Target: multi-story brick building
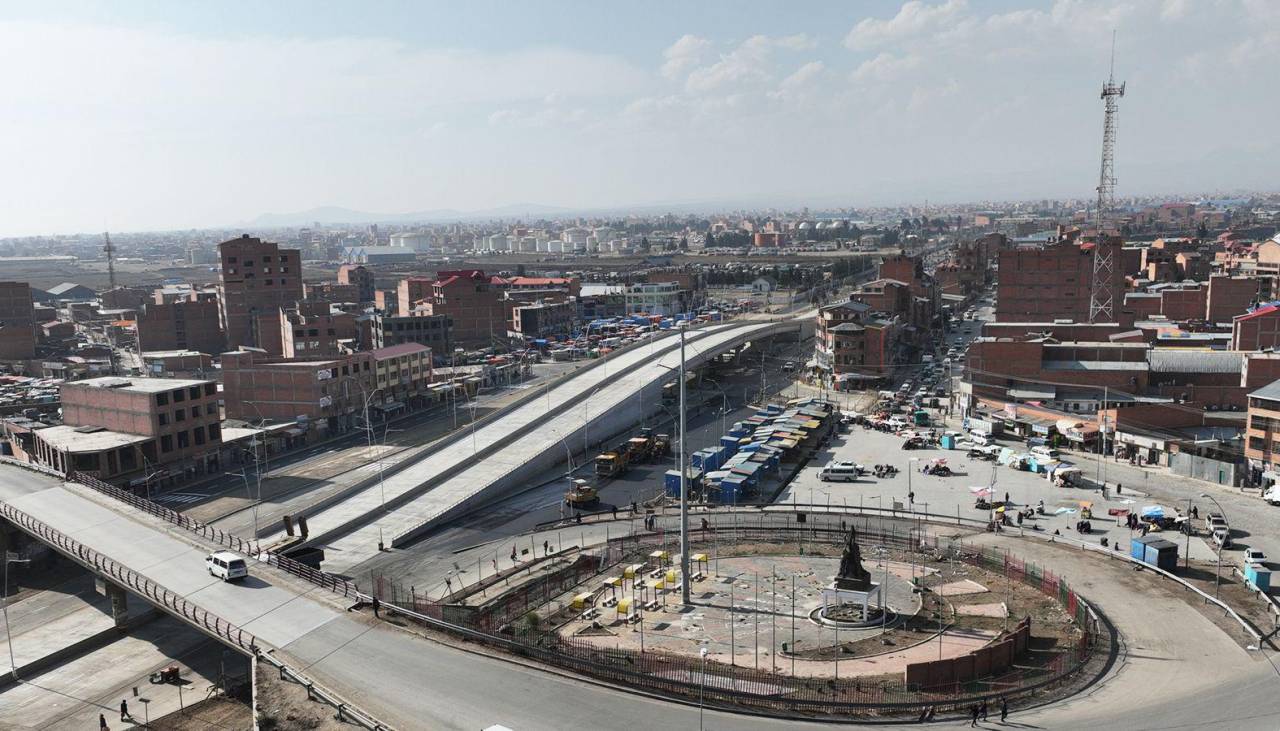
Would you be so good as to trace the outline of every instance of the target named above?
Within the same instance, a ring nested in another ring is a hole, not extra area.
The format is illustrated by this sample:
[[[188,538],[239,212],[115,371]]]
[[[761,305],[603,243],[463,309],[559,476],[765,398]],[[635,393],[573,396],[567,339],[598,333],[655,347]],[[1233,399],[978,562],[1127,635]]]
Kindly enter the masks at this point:
[[[454,343],[462,345],[490,345],[497,339],[504,338],[508,319],[508,305],[503,296],[502,279],[488,276],[481,270],[438,271],[437,278],[430,283],[430,296],[421,299],[421,310],[426,314],[448,316],[452,323],[452,336]],[[406,303],[413,305],[415,291],[420,291],[422,282],[415,277],[401,281],[400,300],[402,314],[414,310],[405,307]]]
[[[402,278],[397,286],[396,313],[405,314],[412,312],[419,304],[431,299],[434,294],[434,285],[437,279],[430,277],[415,277]]]
[[[850,300],[820,308],[817,317],[814,362],[817,378],[836,389],[857,388],[892,378],[892,369],[898,358],[901,327],[899,320],[874,310],[871,306],[863,302]]]
[[[360,294],[357,285],[327,282],[304,283],[304,293],[306,301],[313,302],[336,303],[358,303]]]
[[[375,301],[375,294],[376,290],[374,273],[364,266],[357,264],[343,264],[338,271],[338,283],[344,285],[352,285],[356,287],[357,303],[371,303]]]
[[[137,328],[140,349],[145,352],[154,351],[193,350],[215,355],[226,349],[226,340],[222,332],[220,308],[216,299],[199,301],[186,300],[163,304],[147,303],[138,315]]]
[[[1280,481],[1280,381],[1276,381],[1248,394],[1248,418],[1245,436],[1245,456],[1255,477],[1252,481],[1270,485]]]
[[[572,330],[577,314],[577,304],[573,301],[549,302],[540,301],[532,303],[518,304],[512,308],[512,315],[509,328],[512,333],[524,338],[541,338],[568,333]]]
[[[1093,277],[1093,244],[1078,244],[1072,240],[1039,247],[1022,247],[1000,251],[996,316],[996,321],[1043,321],[1064,318],[1084,321],[1089,319]],[[1124,271],[1116,265],[1110,285],[1114,294],[1114,311],[1118,315],[1122,305],[1125,288]],[[1118,261],[1121,247],[1118,239],[1108,239],[1103,245],[1112,248],[1113,261]]]
[[[224,242],[218,245],[221,271],[220,298],[224,333],[231,348],[248,345],[260,348],[264,338],[259,329],[264,323],[260,315],[273,313],[277,309],[303,299],[300,253],[297,249],[280,249],[277,244],[246,236]]]
[[[1280,306],[1272,303],[1233,318],[1232,327],[1232,346],[1233,350],[1252,351],[1265,350],[1280,347]]]
[[[179,475],[191,476],[218,471],[221,434],[216,382],[205,380],[100,377],[64,384],[61,389],[64,425],[35,430],[34,455],[36,461],[63,472],[80,471],[102,479],[116,482],[161,479]]]
[[[451,328],[451,321],[448,315],[411,314],[398,316],[376,316],[373,321],[373,345],[379,348],[408,343],[417,343],[430,347],[435,354],[447,354],[452,351]]]
[[[0,282],[0,360],[27,360],[35,357],[36,336],[34,327],[35,317],[31,288],[27,282]]]
[[[322,432],[339,432],[352,428],[354,415],[363,410],[365,394],[372,394],[376,389],[372,354],[367,352],[319,360],[290,360],[253,351],[225,353],[221,359],[224,407],[227,417],[252,422],[285,422],[300,420]]]
[[[430,349],[415,342],[332,358],[311,360],[283,359],[248,350],[224,354],[222,361],[224,403],[227,417],[253,422],[298,422],[314,433],[336,433],[359,427],[367,403],[372,418],[427,403],[431,397],[432,366]]]

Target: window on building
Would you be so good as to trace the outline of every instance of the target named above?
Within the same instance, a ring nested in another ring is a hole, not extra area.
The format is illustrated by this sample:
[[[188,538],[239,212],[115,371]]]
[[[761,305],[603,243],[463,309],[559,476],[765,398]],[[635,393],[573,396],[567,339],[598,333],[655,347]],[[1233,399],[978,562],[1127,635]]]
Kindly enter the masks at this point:
[[[286,255],[282,255],[278,258],[281,263],[285,263],[288,261],[288,257]]]
[[[245,279],[251,279],[255,278],[255,274],[252,272],[246,272],[244,276]]]
[[[182,431],[177,433],[177,445],[180,450],[190,446],[190,437],[188,431]]]
[[[166,406],[169,402],[169,398],[167,393],[158,393],[156,396],[156,401],[157,405],[162,406]]]
[[[173,451],[173,443],[171,435],[162,435],[160,441],[161,453],[167,453]]]
[[[168,424],[168,414],[163,412],[158,413],[158,423],[161,427]]]
[[[204,427],[197,427],[192,430],[194,437],[194,441],[196,445],[203,445],[206,440]]]
[[[179,403],[185,401],[185,392],[181,389],[172,392],[172,399],[174,403]]]
[[[216,385],[212,383],[207,383],[203,385],[204,391],[205,396],[212,396],[216,395]]]
[[[273,285],[273,280],[269,278],[265,280],[265,286],[269,286]]]
[[[208,425],[207,430],[209,441],[216,441],[220,439],[220,425],[215,423]]]
[[[185,409],[176,409],[174,412],[174,420],[177,422],[181,422],[185,420]]]
[[[199,386],[195,386],[188,389],[188,393],[191,400],[198,400],[201,395],[201,389]]]
[[[215,403],[210,403],[206,405],[206,415],[214,416],[218,414],[218,405]]]
[[[237,257],[235,256],[228,256],[226,259],[227,263],[237,263]]]

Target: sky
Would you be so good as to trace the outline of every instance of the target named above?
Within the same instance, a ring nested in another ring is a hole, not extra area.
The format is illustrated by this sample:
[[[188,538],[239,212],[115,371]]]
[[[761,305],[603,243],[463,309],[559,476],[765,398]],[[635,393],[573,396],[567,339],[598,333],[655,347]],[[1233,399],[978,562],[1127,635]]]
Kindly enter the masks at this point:
[[[1273,188],[1280,156],[1276,75],[1280,67],[1280,3],[1273,0],[1046,0],[1038,2],[951,0],[620,2],[494,2],[138,1],[0,2],[0,68],[6,69],[0,136],[0,236],[96,231],[166,230],[236,225],[262,214],[334,206],[389,214],[440,209],[469,211],[533,204],[579,209],[673,204],[718,206],[852,206],[1089,196],[1096,185],[1102,129],[1101,84],[1107,79],[1112,30],[1116,33],[1115,77],[1128,85],[1120,105],[1116,172],[1119,195]]]

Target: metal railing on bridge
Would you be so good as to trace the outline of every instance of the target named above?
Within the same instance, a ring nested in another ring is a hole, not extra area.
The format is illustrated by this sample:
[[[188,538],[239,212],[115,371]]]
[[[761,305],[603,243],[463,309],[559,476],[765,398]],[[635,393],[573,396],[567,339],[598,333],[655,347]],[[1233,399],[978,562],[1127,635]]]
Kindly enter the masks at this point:
[[[193,533],[215,544],[251,557],[255,557],[275,567],[348,598],[359,597],[357,586],[340,577],[319,570],[273,551],[259,551],[257,543],[244,540],[235,535],[202,523],[169,508],[80,472],[72,472],[70,480],[80,484]]]
[[[214,636],[251,654],[256,654],[258,647],[254,635],[188,601],[178,594],[158,584],[102,554],[84,545],[37,519],[7,503],[0,503],[0,514],[30,534],[98,574],[108,577],[122,587],[148,599],[157,606]]]

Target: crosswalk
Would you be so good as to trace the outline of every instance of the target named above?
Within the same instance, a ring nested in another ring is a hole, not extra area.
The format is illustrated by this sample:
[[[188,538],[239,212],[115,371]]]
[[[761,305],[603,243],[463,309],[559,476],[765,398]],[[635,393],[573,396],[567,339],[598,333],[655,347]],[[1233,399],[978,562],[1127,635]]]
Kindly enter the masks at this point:
[[[171,504],[175,505],[191,503],[208,497],[207,495],[186,493],[171,493],[169,494],[161,495],[154,498],[155,502],[163,504]]]

